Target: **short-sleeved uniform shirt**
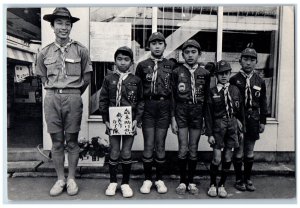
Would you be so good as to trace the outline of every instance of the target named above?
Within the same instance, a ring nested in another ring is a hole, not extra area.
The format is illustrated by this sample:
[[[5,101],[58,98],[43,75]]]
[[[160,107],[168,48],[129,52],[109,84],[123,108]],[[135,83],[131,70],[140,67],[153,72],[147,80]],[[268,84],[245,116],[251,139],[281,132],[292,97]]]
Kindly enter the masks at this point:
[[[80,91],[84,84],[84,80],[83,77],[84,73],[92,72],[92,67],[87,48],[82,45],[79,42],[75,41],[66,49],[65,60],[65,70],[62,71],[63,61],[59,47],[54,43],[52,43],[42,49],[42,51],[38,54],[36,62],[36,74],[46,80],[44,87],[47,91],[44,101],[44,107],[45,117],[49,133],[55,133],[63,131],[70,133],[75,133],[80,131],[80,127],[82,115],[82,108],[83,106]],[[62,94],[57,93],[56,89],[70,90]]]

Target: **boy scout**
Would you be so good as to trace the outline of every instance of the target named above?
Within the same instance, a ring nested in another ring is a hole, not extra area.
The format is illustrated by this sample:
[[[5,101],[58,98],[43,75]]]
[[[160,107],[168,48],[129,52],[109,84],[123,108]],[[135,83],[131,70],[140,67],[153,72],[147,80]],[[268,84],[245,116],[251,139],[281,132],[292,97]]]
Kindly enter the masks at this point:
[[[132,65],[133,61],[133,53],[131,49],[125,46],[117,49],[114,56],[116,69],[113,73],[105,77],[100,93],[99,104],[99,109],[103,119],[103,121],[106,125],[108,133],[110,129],[109,116],[109,106],[132,106],[132,120],[133,132],[135,132],[137,122],[141,122],[144,104],[143,99],[142,84],[140,78],[130,73],[129,69]],[[131,168],[131,149],[133,144],[134,136],[130,135],[122,136],[115,135],[113,136],[109,136],[110,144],[109,170],[110,174],[110,183],[105,193],[109,196],[114,196],[117,188],[117,169],[119,157],[121,153],[123,174],[121,189],[123,197],[133,197],[133,192],[129,185],[129,180]],[[120,145],[122,139],[122,149],[120,154]]]
[[[194,40],[187,40],[182,47],[182,55],[186,63],[173,70],[173,91],[174,99],[172,115],[172,132],[178,135],[179,148],[178,155],[178,163],[180,171],[180,183],[176,190],[177,194],[184,194],[187,188],[191,194],[197,194],[198,190],[193,180],[197,162],[197,156],[198,144],[200,139],[201,133],[204,109],[210,84],[210,76],[209,72],[197,63],[198,59],[201,54],[201,48],[198,42]],[[188,179],[187,181],[186,175],[188,175]],[[188,166],[188,173],[187,170],[187,164]]]
[[[208,141],[213,149],[213,159],[210,166],[210,174],[211,178],[210,187],[208,191],[208,196],[214,197],[218,195],[223,198],[227,197],[227,193],[225,189],[225,183],[229,169],[230,169],[232,154],[232,149],[238,146],[238,121],[239,119],[240,129],[244,122],[243,101],[238,88],[236,86],[228,84],[231,72],[231,68],[230,64],[223,60],[222,60],[217,63],[215,74],[217,81],[217,85],[210,89],[207,104],[206,116],[205,118],[207,121],[206,132],[208,136]],[[216,179],[218,171],[218,167],[222,161],[222,171],[221,178],[218,184],[218,189],[217,186]],[[223,150],[223,159],[222,156],[222,148]]]
[[[252,48],[248,47],[242,51],[240,60],[239,61],[241,65],[242,69],[234,76],[230,79],[230,83],[238,87],[244,101],[246,133],[244,135],[244,139],[240,143],[239,148],[235,149],[233,160],[236,176],[236,182],[235,187],[239,190],[243,191],[247,190],[250,191],[254,191],[255,187],[250,179],[254,157],[254,147],[255,143],[259,138],[259,133],[262,133],[264,130],[266,122],[267,109],[266,94],[266,86],[264,80],[257,75],[254,71],[255,67],[257,63],[257,52]],[[244,161],[244,175],[242,169],[242,164]]]
[[[73,23],[77,22],[79,18],[73,17],[67,8],[56,8],[52,14],[44,15],[43,19],[49,22],[55,34],[55,41],[42,49],[37,58],[36,67],[37,74],[41,77],[46,93],[44,104],[45,119],[47,124],[47,128],[52,140],[52,158],[58,178],[58,179],[50,191],[50,196],[58,196],[63,190],[67,186],[67,194],[74,195],[78,193],[78,187],[75,181],[75,171],[77,166],[79,154],[78,137],[82,116],[82,100],[81,95],[86,89],[90,81],[92,67],[87,48],[78,42],[69,38]],[[64,146],[65,140],[67,145],[69,169],[67,181],[65,180],[64,171]]]
[[[152,171],[153,155],[154,149],[156,154],[155,160],[156,164],[156,179],[155,183],[158,193],[167,193],[167,188],[162,180],[163,169],[165,161],[165,140],[170,123],[172,88],[171,89],[172,71],[174,66],[173,62],[168,60],[163,57],[163,53],[166,47],[165,37],[159,32],[154,32],[150,37],[148,41],[151,52],[151,57],[139,63],[136,70],[136,75],[141,78],[143,84],[144,98],[145,102],[144,113],[142,123],[142,128],[144,140],[143,163],[144,167],[145,179],[141,188],[140,189],[141,193],[150,193],[152,182]]]

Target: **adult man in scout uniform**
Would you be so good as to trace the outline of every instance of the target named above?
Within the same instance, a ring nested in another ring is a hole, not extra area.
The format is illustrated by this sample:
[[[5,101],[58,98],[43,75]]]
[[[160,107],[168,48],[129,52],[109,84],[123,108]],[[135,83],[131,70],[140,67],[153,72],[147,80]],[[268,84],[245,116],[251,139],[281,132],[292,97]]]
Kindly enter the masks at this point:
[[[246,132],[244,135],[244,139],[241,140],[239,148],[235,149],[233,160],[236,176],[236,182],[235,186],[238,190],[245,191],[254,191],[255,187],[250,179],[254,158],[254,147],[255,143],[259,138],[259,133],[263,133],[265,128],[267,111],[266,86],[264,81],[259,75],[254,72],[255,67],[257,63],[257,52],[252,47],[248,47],[242,51],[240,60],[239,61],[241,65],[242,69],[234,76],[230,79],[230,83],[238,87],[242,96],[245,112],[245,120]],[[242,164],[244,161],[244,175],[242,169]]]
[[[52,140],[52,158],[58,178],[58,179],[50,191],[50,196],[56,196],[62,193],[66,186],[68,195],[76,195],[78,192],[78,187],[75,181],[75,173],[78,161],[79,154],[78,137],[82,116],[83,105],[81,96],[90,82],[92,67],[87,48],[78,42],[73,40],[69,37],[73,24],[79,20],[79,18],[73,17],[67,8],[56,8],[52,14],[44,15],[43,19],[49,22],[55,34],[55,41],[42,49],[38,55],[36,64],[37,74],[40,76],[46,92],[44,103],[44,107],[45,119],[47,124],[47,128]],[[68,177],[66,182],[64,174],[64,144],[66,140],[68,155]]]
[[[213,159],[210,166],[210,172],[211,180],[208,195],[214,197],[218,195],[223,198],[227,197],[227,192],[225,189],[225,182],[231,165],[232,153],[232,149],[238,147],[238,130],[239,126],[244,132],[243,125],[244,127],[244,116],[243,101],[239,90],[236,86],[228,84],[232,68],[228,62],[222,60],[217,63],[215,71],[215,75],[217,79],[217,85],[210,89],[208,99],[205,119],[207,120],[206,132],[208,136],[208,141],[213,149]],[[217,186],[216,180],[218,172],[218,167],[222,162],[222,169],[221,178]]]

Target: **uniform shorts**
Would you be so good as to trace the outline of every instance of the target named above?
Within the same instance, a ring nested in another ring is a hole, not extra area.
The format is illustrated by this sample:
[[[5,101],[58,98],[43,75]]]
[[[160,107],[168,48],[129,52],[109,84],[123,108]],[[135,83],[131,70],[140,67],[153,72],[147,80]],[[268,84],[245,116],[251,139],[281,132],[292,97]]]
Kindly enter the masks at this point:
[[[254,140],[258,140],[260,138],[259,135],[259,131],[260,121],[255,119],[251,117],[247,118],[246,119],[246,133],[244,133],[244,135],[245,139]]]
[[[57,133],[63,131],[70,133],[76,133],[80,131],[81,119],[82,119],[83,105],[81,95],[80,93],[76,94],[60,94],[48,91],[44,99],[44,105],[45,121],[46,119],[48,133]]]
[[[171,101],[169,100],[145,100],[145,102],[143,118],[142,124],[143,128],[155,128],[168,129],[170,124],[171,116]]]
[[[203,108],[203,104],[183,103],[177,103],[176,106],[175,113],[175,117],[177,124],[179,128],[185,128],[202,129],[203,120],[203,116],[202,112]]]
[[[221,149],[225,147],[230,149],[232,148],[236,148],[239,146],[238,139],[238,131],[237,120],[234,116],[233,118],[222,118],[214,120],[213,135],[215,139],[215,144],[214,144],[210,146],[216,149]]]

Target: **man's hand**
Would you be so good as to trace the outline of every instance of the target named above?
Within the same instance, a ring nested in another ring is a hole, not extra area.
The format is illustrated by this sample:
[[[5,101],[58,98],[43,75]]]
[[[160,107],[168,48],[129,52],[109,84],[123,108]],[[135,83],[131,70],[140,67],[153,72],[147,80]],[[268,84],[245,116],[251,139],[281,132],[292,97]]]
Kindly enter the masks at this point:
[[[215,144],[215,138],[212,136],[208,136],[208,143],[211,145]]]
[[[111,129],[110,124],[107,120],[105,123],[106,127],[106,129],[109,135],[110,135]]]
[[[173,133],[177,135],[178,133],[178,128],[177,123],[175,117],[172,117],[171,128]]]

